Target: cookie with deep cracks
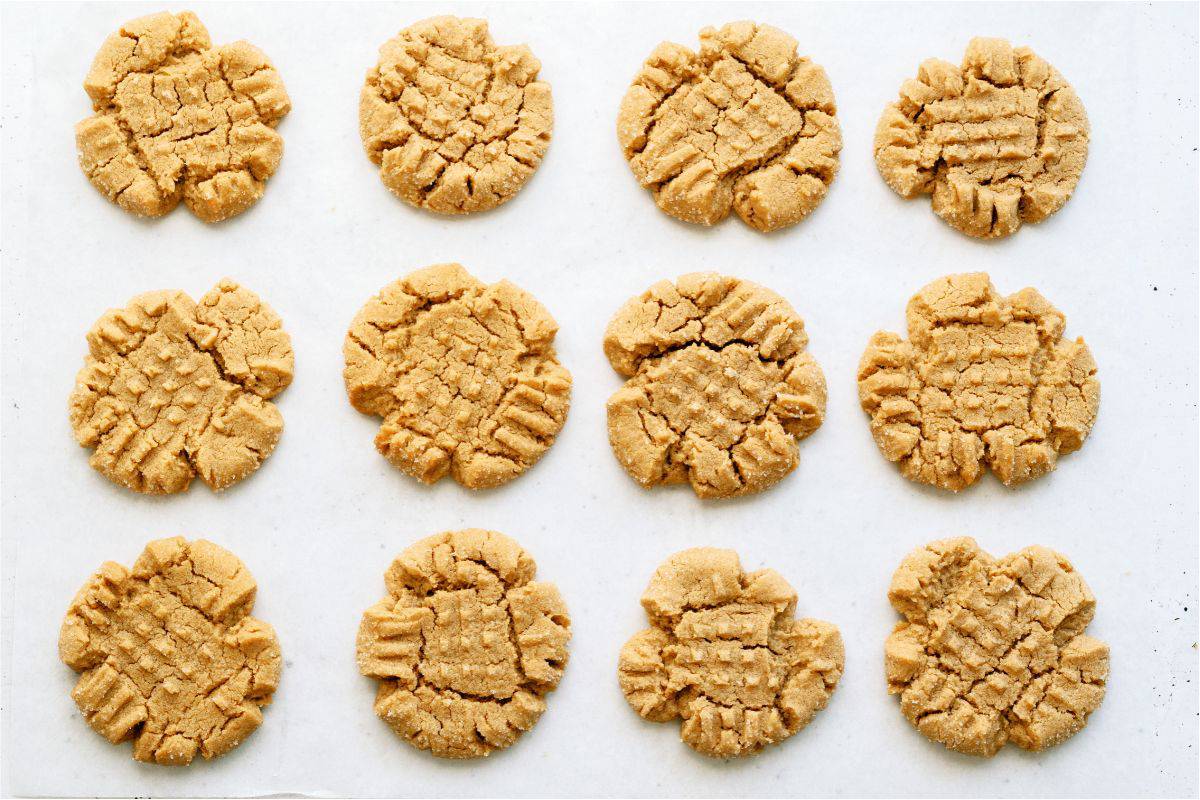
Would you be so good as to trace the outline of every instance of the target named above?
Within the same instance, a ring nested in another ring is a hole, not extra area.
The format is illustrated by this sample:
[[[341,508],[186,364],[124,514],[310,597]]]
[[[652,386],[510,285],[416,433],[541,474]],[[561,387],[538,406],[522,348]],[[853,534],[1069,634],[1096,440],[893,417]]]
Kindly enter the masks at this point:
[[[225,489],[256,471],[275,448],[282,432],[284,419],[271,400],[292,382],[294,361],[290,338],[277,314],[252,291],[225,278],[197,302],[178,290],[148,292],[134,297],[125,308],[108,310],[86,335],[89,349],[68,404],[71,425],[78,444],[93,449],[90,465],[113,482],[142,493],[167,494],[185,491],[197,475],[214,490]]]
[[[1090,127],[1084,107],[1073,88],[1057,70],[1027,47],[1014,48],[1005,39],[977,38],[970,40],[961,66],[933,58],[921,64],[916,78],[903,82],[898,100],[888,105],[877,124],[874,142],[876,164],[886,183],[905,199],[931,194],[933,211],[954,228],[972,237],[995,238],[1011,235],[1024,223],[1040,222],[1061,209],[1076,188],[1087,159]]]
[[[490,209],[512,199],[536,171],[549,146],[553,124],[552,98],[549,83],[538,80],[541,64],[526,45],[497,45],[491,38],[486,20],[442,16],[423,20],[403,30],[381,47],[379,61],[368,73],[360,95],[359,116],[362,145],[388,189],[413,206],[444,214],[466,214]]]
[[[837,627],[817,619],[795,619],[797,594],[780,574],[770,569],[744,573],[734,550],[694,548],[674,554],[656,570],[641,600],[652,626],[633,636],[621,650],[618,669],[619,683],[629,703],[642,718],[657,722],[682,718],[681,737],[685,743],[709,757],[747,756],[801,731],[827,703],[839,681],[844,666],[844,647]]]
[[[841,136],[833,92],[823,68],[797,53],[797,42],[786,33],[771,26],[746,21],[701,30],[699,52],[667,41],[656,47],[634,79],[621,104],[617,122],[618,141],[638,183],[651,191],[659,208],[685,222],[711,225],[725,219],[732,210],[753,229],[766,232],[795,224],[812,212],[825,196],[838,170]]]
[[[157,217],[170,212],[181,200],[196,216],[210,223],[244,212],[262,196],[268,178],[276,171],[283,154],[283,139],[275,129],[292,105],[277,70],[259,49],[244,41],[213,47],[206,29],[192,12],[173,14],[162,12],[129,21],[103,43],[83,84],[95,112],[75,127],[80,166],[93,185],[111,201],[135,215]]]
[[[357,638],[357,659],[361,674],[379,681],[374,711],[411,746],[448,758],[477,758],[511,745],[534,725],[546,708],[545,696],[556,688],[567,662],[571,620],[555,585],[534,580],[537,564],[515,540],[496,532],[473,529],[438,534],[418,541],[398,556],[386,573],[387,596],[364,613]]]
[[[628,380],[607,402],[609,439],[614,453],[627,472],[644,487],[687,482],[700,497],[727,497],[766,490],[795,469],[799,461],[798,444],[820,426],[825,411],[826,387],[822,370],[806,348],[808,340],[803,321],[785,299],[759,284],[713,273],[691,273],[673,282],[663,280],[625,304],[611,321],[604,337],[604,349],[612,366]]]
[[[1109,646],[1085,633],[1095,613],[1096,600],[1086,583],[1065,556],[1041,546],[1031,546],[998,560],[980,549],[972,538],[963,537],[933,542],[910,553],[894,573],[887,597],[903,617],[885,643],[885,668],[889,693],[900,695],[900,708],[908,720],[928,738],[958,752],[992,757],[1008,742],[1035,752],[1054,746],[1081,731],[1104,697],[1109,669]]]
[[[166,765],[188,765],[197,753],[207,759],[222,755],[242,743],[263,722],[262,708],[270,703],[279,682],[282,661],[279,643],[270,625],[249,615],[258,589],[253,577],[234,554],[208,541],[173,538],[151,541],[131,569],[106,561],[73,599],[61,628],[58,651],[63,662],[80,674],[71,694],[87,724],[114,744],[132,739],[134,759]]]
[[[485,285],[456,263],[424,268],[390,284],[363,306],[352,322],[344,344],[344,379],[350,401],[358,411],[384,419],[375,440],[377,450],[399,469],[425,483],[434,483],[448,474],[467,488],[489,488],[508,482],[528,470],[554,442],[567,417],[571,385],[570,373],[559,363],[553,346],[558,324],[535,298],[508,281]]]

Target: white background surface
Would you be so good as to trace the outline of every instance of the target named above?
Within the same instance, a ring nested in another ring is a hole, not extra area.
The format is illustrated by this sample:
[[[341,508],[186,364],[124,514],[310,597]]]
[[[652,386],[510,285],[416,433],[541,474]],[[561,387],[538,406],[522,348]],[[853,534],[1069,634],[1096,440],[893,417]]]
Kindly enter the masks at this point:
[[[210,228],[180,208],[162,221],[137,221],[100,197],[76,167],[72,127],[90,111],[80,82],[105,35],[155,5],[4,7],[3,25],[3,792],[16,794],[713,795],[1195,795],[1197,791],[1197,6],[1127,6],[481,5],[441,5],[195,5],[217,44],[243,37],[261,47],[281,70],[295,107],[280,127],[287,152],[261,203],[235,220]],[[643,492],[623,473],[607,447],[603,401],[621,384],[599,347],[604,325],[621,303],[656,280],[707,267],[762,282],[789,298],[804,318],[830,386],[827,421],[801,448],[800,469],[766,494],[732,502],[699,502],[686,487]],[[895,619],[884,592],[902,555],[936,536],[972,534],[996,556],[1038,542],[1068,553],[1100,600],[1090,632],[1112,645],[1109,695],[1082,734],[1040,756],[1009,748],[990,761],[953,754],[916,733],[884,690],[881,646]],[[877,452],[855,394],[855,363],[876,328],[901,330],[907,297],[940,274],[985,269],[1004,294],[1034,284],[1068,316],[1068,336],[1085,335],[1099,364],[1104,397],[1092,437],[1050,476],[1013,491],[989,477],[957,496],[909,483]],[[393,469],[371,447],[377,421],[352,410],[341,386],[341,338],[356,309],[385,284],[414,268],[455,259],[486,281],[508,277],[535,294],[559,320],[558,352],[575,379],[571,413],[559,441],[530,473],[502,489],[471,494],[449,480],[427,489]],[[206,536],[238,553],[260,583],[255,614],[276,626],[287,659],[282,684],[259,732],[225,758],[177,770],[139,764],[86,727],[68,696],[75,675],[56,658],[57,627],[73,593],[105,558],[130,564],[151,537]],[[67,424],[66,401],[85,351],[84,332],[104,310],[150,288],[182,288],[197,297],[227,273],[255,289],[281,314],[298,354],[295,384],[277,400],[287,425],[279,448],[253,478],[217,497],[198,481],[186,495],[156,499],[130,494],[91,471]],[[383,595],[382,574],[393,556],[418,537],[466,525],[495,528],[518,538],[562,591],[575,619],[570,665],[541,722],[511,749],[475,763],[442,762],[403,744],[371,711],[375,683],[356,674],[353,639],[361,612]],[[710,230],[672,221],[634,181],[615,141],[613,117],[639,62],[664,38],[694,46],[702,25],[753,17],[789,30],[832,79],[845,139],[840,174],[820,209],[796,227],[764,237],[733,218]],[[696,544],[736,547],[747,569],[774,566],[799,590],[799,612],[836,622],[846,641],[846,673],[830,704],[803,733],[755,758],[725,763],[698,756],[678,741],[678,725],[642,722],[625,704],[614,677],[619,647],[646,622],[637,600],[654,568],[670,553]],[[975,33],[1031,44],[1077,87],[1093,124],[1090,160],[1074,198],[1052,219],[995,244],[965,238],[934,217],[926,200],[903,202],[878,179],[870,149],[876,117],[926,56],[957,61]],[[359,146],[356,94],[380,44],[413,20],[448,11],[486,16],[499,43],[529,42],[554,90],[556,125],[549,156],[519,197],[492,213],[451,220],[413,210],[386,192]]]

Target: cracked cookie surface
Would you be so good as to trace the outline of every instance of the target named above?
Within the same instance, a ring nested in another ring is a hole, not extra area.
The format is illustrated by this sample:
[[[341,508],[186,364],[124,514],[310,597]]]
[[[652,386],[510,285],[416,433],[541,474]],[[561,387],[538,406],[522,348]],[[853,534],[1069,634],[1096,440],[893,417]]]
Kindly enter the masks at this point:
[[[489,488],[508,482],[532,466],[553,443],[567,416],[571,383],[570,373],[558,363],[553,344],[558,324],[532,296],[507,281],[486,286],[456,264],[442,264],[419,270],[389,285],[359,311],[345,339],[345,383],[351,404],[360,412],[384,418],[375,442],[377,450],[403,472],[431,484],[448,474],[468,488]]]
[[[243,40],[213,48],[207,31],[193,13],[172,14],[163,12],[135,19],[104,41],[83,84],[96,112],[75,127],[81,167],[94,186],[110,200],[136,215],[160,216],[172,210],[181,199],[195,215],[210,223],[244,212],[262,196],[267,179],[275,172],[282,157],[283,141],[274,128],[292,107],[280,76],[263,53]]]
[[[491,40],[485,20],[442,16],[424,20],[404,30],[381,47],[379,63],[368,73],[360,98],[360,132],[367,155],[380,169],[380,178],[390,190],[412,205],[448,215],[488,210],[512,198],[537,169],[549,146],[554,121],[550,85],[537,79],[541,64],[526,45],[498,46]]]
[[[1027,750],[1041,750],[1058,744],[1081,730],[1103,699],[1109,669],[1107,645],[1084,633],[1095,612],[1095,597],[1064,555],[1035,545],[997,560],[981,550],[973,539],[964,537],[934,542],[909,554],[894,574],[887,596],[897,612],[904,616],[885,643],[885,664],[889,693],[900,695],[902,713],[928,738],[962,753],[991,757],[1010,741]]]
[[[289,337],[276,313],[251,291],[226,278],[196,303],[181,291],[155,291],[136,296],[126,308],[107,311],[87,334],[89,350],[69,402],[70,423],[79,445],[95,449],[89,464],[110,480],[140,493],[165,494],[185,491],[196,474],[214,490],[222,490],[253,473],[274,449],[284,426],[281,415],[269,400],[291,384],[294,360]]]
[[[976,38],[969,43],[961,67],[935,58],[922,62],[917,76],[902,85],[899,100],[887,106],[877,125],[874,144],[876,162],[883,179],[905,199],[931,193],[933,210],[953,227],[970,236],[985,238],[1009,236],[1025,222],[1039,222],[1060,209],[1071,196],[1085,166],[1090,128],[1083,105],[1073,89],[1053,67],[1026,47],[1015,49],[1004,39]]]
[[[766,232],[798,223],[822,201],[838,169],[841,137],[832,90],[824,69],[797,54],[797,42],[784,31],[746,21],[701,30],[699,53],[669,41],[659,45],[646,61],[622,100],[617,123],[618,140],[640,185],[651,190],[660,209],[686,222],[710,225],[725,219],[732,208],[750,227]]]
[[[876,332],[859,363],[858,382],[861,407],[871,416],[871,431],[882,453],[911,480],[957,491],[978,481],[986,464],[1006,486],[1017,485],[1053,471],[1059,455],[1077,450],[1091,431],[1098,411],[1100,391],[1095,362],[1084,340],[1062,341],[1066,318],[1035,290],[1029,287],[1006,298],[997,294],[985,272],[946,276],[930,283],[908,302],[908,341],[891,332]]]
[[[249,616],[255,601],[256,583],[237,556],[206,540],[187,541],[179,537],[151,541],[130,570],[114,562],[106,562],[73,599],[61,629],[59,647],[61,660],[81,675],[71,695],[90,726],[114,744],[132,739],[134,759],[166,765],[187,765],[198,752],[206,759],[224,754],[244,741],[263,721],[261,708],[270,703],[279,680],[282,662],[279,645],[271,625]]]
[[[672,282],[663,280],[626,304],[609,323],[603,345],[612,367],[629,379],[607,402],[609,439],[614,453],[627,472],[644,487],[688,482],[700,497],[726,497],[761,491],[788,475],[798,465],[798,442],[822,424],[827,390],[822,370],[808,351],[804,323],[784,298],[757,284],[711,273],[692,273]]]
[[[545,696],[557,686],[567,662],[571,620],[555,585],[534,581],[536,563],[514,540],[496,532],[472,529],[439,534],[417,541],[395,560],[386,574],[388,596],[364,612],[357,639],[357,661],[363,675],[379,679],[375,713],[412,746],[449,758],[475,758],[512,745],[523,732],[531,729],[545,709]]]
[[[771,568],[744,574],[735,551],[712,548],[694,548],[675,554],[656,570],[641,600],[652,626],[635,635],[621,649],[618,680],[627,700],[641,717],[660,723],[682,717],[682,741],[707,756],[725,757],[746,755],[783,740],[803,729],[826,704],[837,684],[844,665],[843,643],[835,625],[812,619],[795,619],[796,593],[783,577]]]

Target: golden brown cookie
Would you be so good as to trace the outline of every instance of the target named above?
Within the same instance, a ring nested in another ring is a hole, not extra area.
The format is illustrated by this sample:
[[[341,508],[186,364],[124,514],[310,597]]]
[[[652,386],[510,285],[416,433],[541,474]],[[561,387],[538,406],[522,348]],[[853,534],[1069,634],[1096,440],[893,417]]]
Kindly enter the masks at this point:
[[[916,79],[904,82],[898,100],[887,107],[877,125],[874,147],[877,166],[888,185],[905,199],[931,193],[933,210],[954,228],[973,237],[991,238],[1008,236],[1024,222],[1039,222],[1061,208],[1072,194],[1087,160],[1089,127],[1084,107],[1073,89],[1054,68],[1026,47],[1014,48],[1004,39],[976,38],[969,43],[961,68],[936,58],[922,62]]]
[[[1100,388],[1092,355],[1082,338],[1064,342],[1065,317],[1031,287],[1004,298],[997,294],[986,272],[946,276],[930,283],[908,302],[908,342],[891,332],[876,332],[859,364],[858,383],[861,406],[871,417],[871,430],[879,448],[909,479],[956,491],[975,483],[988,465],[1005,485],[1015,485],[1041,476],[1054,469],[1059,455],[1077,450],[1090,432],[1098,411]]]
[[[104,41],[83,84],[96,112],[76,126],[76,136],[82,169],[98,190],[126,210],[138,215],[159,216],[170,212],[181,200],[201,219],[214,223],[245,211],[262,196],[267,178],[274,173],[282,157],[283,141],[274,128],[291,109],[290,100],[276,69],[259,49],[243,41],[213,48],[207,31],[193,13],[170,14],[165,12],[134,19]]]
[[[360,97],[360,132],[367,155],[380,169],[380,177],[390,190],[412,205],[445,214],[462,214],[490,209],[511,199],[534,173],[548,149],[554,120],[550,85],[537,79],[541,65],[526,45],[497,46],[490,37],[486,20],[441,16],[417,22],[381,46],[379,63],[368,72]]]
[[[642,717],[659,723],[682,717],[681,740],[705,755],[721,757],[748,755],[785,739],[803,729],[825,705],[838,683],[844,664],[843,642],[835,625],[812,619],[795,620],[796,593],[781,575],[770,569],[744,574],[735,551],[711,548],[693,548],[673,555],[657,569],[640,601],[652,625],[627,641],[620,654],[619,681],[628,702]]]
[[[798,465],[798,442],[821,425],[827,396],[823,372],[808,351],[803,322],[784,298],[757,284],[711,273],[691,273],[674,282],[662,281],[628,302],[609,323],[603,345],[612,367],[630,380],[608,400],[608,431],[614,453],[629,474],[644,487],[687,482],[700,497],[726,497],[760,491],[779,481]]]
[[[832,90],[824,69],[797,54],[797,41],[777,28],[744,21],[701,30],[699,54],[670,41],[660,44],[647,59],[622,101],[617,123],[618,140],[638,181],[652,192],[660,209],[681,220],[708,225],[724,220],[732,208],[752,228],[765,232],[798,223],[822,201],[838,169],[841,137]]]
[[[903,618],[886,641],[885,662],[889,693],[901,695],[901,711],[925,736],[955,751],[991,757],[1010,741],[1027,750],[1041,750],[1060,743],[1082,729],[1103,698],[1109,669],[1107,645],[1083,633],[1095,614],[1095,597],[1064,555],[1034,545],[997,561],[967,537],[936,541],[909,554],[895,572],[887,596]]]
[[[209,541],[174,538],[151,541],[131,569],[106,561],[73,599],[61,629],[59,648],[61,660],[81,675],[71,695],[88,724],[114,744],[132,739],[134,759],[166,765],[187,765],[198,752],[206,759],[221,755],[237,746],[263,722],[261,708],[270,703],[281,672],[280,648],[271,625],[250,616],[258,587],[239,558]]]
[[[430,484],[448,474],[468,488],[489,488],[508,482],[530,468],[552,444],[566,419],[571,385],[570,373],[558,363],[553,344],[558,325],[539,302],[507,280],[486,286],[456,264],[442,264],[418,270],[384,288],[357,313],[345,340],[345,384],[352,405],[361,412],[384,418],[375,442],[378,451],[404,472]]]
[[[545,695],[556,688],[567,662],[571,620],[555,585],[533,581],[537,564],[513,539],[495,532],[473,529],[437,534],[414,543],[397,558],[386,573],[387,597],[364,612],[357,637],[357,661],[363,675],[381,680],[374,711],[411,745],[446,758],[476,758],[509,746],[534,725],[545,709]]]
[[[249,290],[225,278],[197,303],[181,291],[154,291],[136,296],[126,308],[108,310],[87,334],[89,350],[70,399],[70,421],[78,443],[95,450],[90,460],[92,467],[115,482],[140,493],[163,494],[185,491],[196,474],[214,490],[221,490],[248,476],[272,453],[283,428],[282,416],[269,400],[286,388],[293,378],[293,356],[290,339],[274,311]]]

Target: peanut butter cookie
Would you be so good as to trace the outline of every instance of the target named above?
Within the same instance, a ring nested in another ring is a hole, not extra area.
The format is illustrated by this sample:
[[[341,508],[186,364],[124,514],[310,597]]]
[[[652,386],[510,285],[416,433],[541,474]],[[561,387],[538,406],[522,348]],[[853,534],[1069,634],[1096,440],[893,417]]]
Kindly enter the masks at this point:
[[[269,624],[250,616],[258,587],[238,557],[206,540],[187,541],[179,537],[150,542],[131,570],[113,562],[106,562],[73,599],[61,629],[59,648],[61,660],[81,675],[71,694],[87,722],[113,744],[132,739],[134,759],[166,765],[187,765],[198,751],[207,760],[237,747],[263,722],[261,707],[270,704],[281,673],[281,651],[274,632]]]
[[[711,273],[692,273],[675,282],[661,281],[627,303],[609,324],[603,345],[612,367],[630,380],[608,400],[608,431],[613,451],[628,473],[644,487],[687,482],[700,497],[726,497],[760,491],[779,481],[798,465],[798,443],[821,424],[827,397],[823,372],[808,351],[804,323],[784,298],[757,284]]]
[[[571,374],[558,363],[553,344],[558,326],[544,307],[528,294],[507,281],[485,286],[457,264],[442,264],[419,270],[386,287],[357,313],[345,340],[345,383],[351,404],[360,412],[380,416],[384,420],[375,441],[378,451],[404,472],[430,484],[450,473],[459,483],[470,488],[492,487],[508,482],[532,466],[553,443],[568,415]]]
[[[172,210],[181,199],[195,215],[210,223],[243,213],[262,196],[266,180],[275,172],[282,157],[283,140],[274,129],[292,106],[277,72],[263,53],[244,41],[213,48],[206,29],[191,11],[176,15],[164,12],[132,20],[104,42],[83,84],[96,113],[76,126],[76,135],[81,167],[94,186],[112,201],[136,215],[160,216]]]
[[[700,31],[700,53],[667,41],[658,46],[646,61],[622,101],[617,123],[618,140],[638,181],[652,192],[661,210],[683,221],[710,225],[725,219],[732,208],[750,227],[766,232],[798,223],[821,202],[838,170],[841,138],[832,89],[823,68],[797,55],[797,43],[791,36],[771,26],[745,21]]]
[[[360,98],[360,132],[367,155],[380,169],[380,177],[390,190],[412,205],[445,214],[462,214],[490,209],[511,199],[534,173],[548,149],[554,120],[550,85],[537,79],[541,65],[526,45],[497,46],[489,35],[486,20],[440,16],[415,23],[381,46],[379,63],[368,72]]]
[[[513,744],[522,733],[532,728],[545,709],[545,695],[557,687],[567,661],[571,620],[555,585],[533,581],[537,564],[515,541],[499,533],[474,529],[434,535],[416,542],[395,560],[386,574],[388,596],[364,613],[357,638],[357,658],[361,674],[380,680],[374,711],[411,745],[446,758],[476,758]]]
[[[975,38],[969,43],[961,68],[936,58],[921,63],[917,78],[903,83],[899,100],[887,106],[877,126],[874,145],[877,167],[888,185],[905,199],[931,193],[933,210],[954,228],[973,237],[994,238],[1013,234],[1023,222],[1039,222],[1060,209],[1070,197],[1084,169],[1088,150],[1089,126],[1084,107],[1073,89],[1052,66],[1025,47],[1015,49],[1004,39]]]
[[[682,717],[682,741],[707,756],[724,757],[748,755],[783,740],[803,729],[825,705],[839,681],[844,662],[843,644],[836,626],[813,619],[794,620],[797,594],[781,575],[769,569],[744,574],[735,551],[710,548],[694,548],[675,554],[656,570],[641,600],[652,626],[631,638],[621,650],[618,679],[628,702],[642,717],[659,723]]]
[[[276,447],[284,420],[270,400],[292,382],[292,343],[275,312],[253,292],[226,278],[200,299],[199,305],[181,291],[148,292],[137,296],[125,308],[107,310],[87,334],[89,352],[75,381],[70,403],[71,427],[79,444],[93,449],[91,467],[112,481],[140,493],[167,494],[185,491],[196,474],[213,489],[222,490],[254,472]]]
[[[901,711],[925,736],[958,752],[991,757],[1010,741],[1027,750],[1042,750],[1060,743],[1081,730],[1103,699],[1109,669],[1107,645],[1083,633],[1095,614],[1095,597],[1064,555],[1036,545],[997,561],[967,537],[936,541],[909,554],[894,574],[887,596],[903,618],[886,641],[885,662],[889,693],[901,695]]]
[[[987,465],[1005,485],[1016,485],[1053,471],[1059,455],[1077,450],[1092,429],[1098,410],[1100,391],[1095,362],[1083,338],[1064,342],[1065,317],[1032,287],[1005,298],[996,293],[986,272],[947,276],[930,283],[908,302],[908,342],[891,332],[876,332],[859,364],[858,383],[861,406],[871,417],[871,430],[879,448],[911,480],[957,491],[976,482]]]

